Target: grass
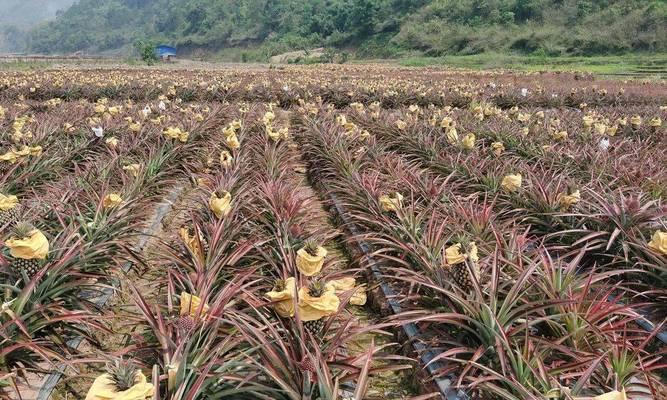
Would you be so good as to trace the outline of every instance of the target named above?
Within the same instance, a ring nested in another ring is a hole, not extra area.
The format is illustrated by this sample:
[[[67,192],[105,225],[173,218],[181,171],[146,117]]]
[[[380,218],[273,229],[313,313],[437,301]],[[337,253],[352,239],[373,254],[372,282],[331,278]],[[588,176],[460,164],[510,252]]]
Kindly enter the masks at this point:
[[[476,55],[432,57],[418,56],[412,56],[391,60],[379,60],[357,59],[351,63],[366,63],[370,62],[387,63],[396,63],[402,66],[413,67],[432,67],[437,66],[477,70],[491,70],[498,69],[530,72],[549,71],[578,72],[609,76],[628,77],[651,77],[667,79],[667,54],[656,54],[613,56],[574,57],[561,56],[553,57],[534,55],[480,54]],[[262,50],[257,48],[231,48],[199,58],[208,59],[214,62],[244,62],[253,63],[263,61],[264,56]],[[50,68],[55,64],[51,61],[28,61],[19,60],[15,61],[0,62],[0,70],[37,70]],[[117,60],[129,66],[142,64],[131,58]]]
[[[5,61],[7,62],[0,61],[0,71],[17,70],[37,70],[50,68],[52,66],[52,62],[48,61],[30,61],[17,60],[13,61]]]
[[[481,54],[480,55],[432,57],[412,57],[399,60],[398,63],[403,66],[419,67],[430,66],[446,66],[450,67],[482,70],[493,69],[505,69],[531,72],[540,71],[553,71],[584,72],[605,75],[636,74],[646,70],[647,75],[667,75],[667,54],[615,56],[573,57],[526,56],[518,55]],[[650,71],[645,68],[649,67]]]

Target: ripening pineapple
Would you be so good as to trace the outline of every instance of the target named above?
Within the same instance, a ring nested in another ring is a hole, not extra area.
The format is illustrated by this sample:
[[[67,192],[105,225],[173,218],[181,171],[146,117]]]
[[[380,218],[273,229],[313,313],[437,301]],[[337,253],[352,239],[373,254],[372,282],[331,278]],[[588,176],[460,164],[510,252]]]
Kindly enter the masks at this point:
[[[470,275],[470,271],[468,269],[465,262],[451,266],[451,272],[452,278],[455,284],[465,293],[471,293],[474,289],[474,283]],[[471,263],[472,269],[475,274],[475,276],[479,281],[479,269],[476,263]]]
[[[9,227],[13,225],[18,222],[19,218],[19,206],[6,210],[0,210],[0,228],[5,227]]]
[[[183,333],[187,333],[191,331],[196,325],[196,321],[192,316],[188,315],[183,315],[185,316],[181,316],[174,321],[174,324],[179,332]]]
[[[133,387],[137,382],[137,376],[138,368],[130,361],[120,359],[111,364],[107,365],[107,373],[109,376],[109,380],[117,392],[125,391]]]
[[[309,332],[314,335],[318,335],[323,330],[325,322],[325,318],[321,318],[317,320],[307,321],[303,323],[305,329]],[[313,297],[318,298],[323,296],[325,292],[325,285],[323,281],[314,281],[310,283],[308,290],[308,294]]]
[[[307,372],[316,374],[317,373],[317,369],[311,357],[309,356],[304,356],[300,362],[296,364],[300,369],[303,372]]]
[[[41,260],[34,258],[30,259],[26,259],[18,257],[11,257],[11,267],[14,273],[21,277],[24,271],[31,280],[40,270],[42,265]],[[32,224],[25,222],[20,222],[15,225],[11,237],[20,239],[28,237],[35,228]]]
[[[449,248],[453,250],[450,254],[454,260],[450,266],[450,272],[453,282],[465,293],[471,293],[474,289],[474,283],[471,274],[474,274],[474,278],[479,282],[480,278],[480,272],[478,262],[479,260],[477,247],[474,241],[466,244],[458,244]],[[461,246],[465,249],[463,253],[460,252]]]

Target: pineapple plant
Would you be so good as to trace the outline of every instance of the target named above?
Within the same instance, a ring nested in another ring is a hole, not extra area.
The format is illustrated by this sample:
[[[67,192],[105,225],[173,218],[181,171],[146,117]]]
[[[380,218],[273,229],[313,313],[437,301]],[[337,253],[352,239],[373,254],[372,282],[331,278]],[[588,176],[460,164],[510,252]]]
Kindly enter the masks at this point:
[[[325,318],[321,318],[317,320],[307,321],[303,323],[305,329],[309,332],[315,336],[321,333],[324,327],[325,322]],[[320,281],[314,281],[309,284],[308,290],[308,294],[314,298],[318,298],[322,297],[325,293],[325,286],[324,282]]]
[[[10,256],[11,260],[11,270],[17,275],[22,276],[24,273],[31,279],[39,272],[42,266],[41,260],[37,258],[26,258]],[[21,239],[29,237],[35,228],[32,224],[25,222],[18,222],[15,226],[12,232],[12,237],[15,238]]]
[[[124,360],[122,359],[116,360],[112,363],[107,365],[107,372],[110,381],[116,391],[120,392],[128,390],[134,386],[137,382],[137,376],[138,368],[130,360]]]

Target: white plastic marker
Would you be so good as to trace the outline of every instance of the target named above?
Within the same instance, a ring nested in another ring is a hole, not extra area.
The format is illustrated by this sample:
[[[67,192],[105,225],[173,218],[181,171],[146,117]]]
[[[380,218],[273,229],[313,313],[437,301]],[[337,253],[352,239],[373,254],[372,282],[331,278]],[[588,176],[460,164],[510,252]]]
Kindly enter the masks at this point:
[[[599,149],[603,151],[607,151],[608,147],[609,149],[610,143],[609,138],[605,137],[603,137],[600,141],[598,145]]]

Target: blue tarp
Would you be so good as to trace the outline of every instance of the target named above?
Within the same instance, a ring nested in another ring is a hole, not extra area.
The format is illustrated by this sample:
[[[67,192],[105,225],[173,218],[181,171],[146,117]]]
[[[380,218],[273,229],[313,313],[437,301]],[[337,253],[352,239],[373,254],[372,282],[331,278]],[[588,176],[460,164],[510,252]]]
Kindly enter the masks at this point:
[[[176,56],[176,50],[174,47],[163,45],[161,45],[156,47],[156,53],[158,57],[175,56]]]

